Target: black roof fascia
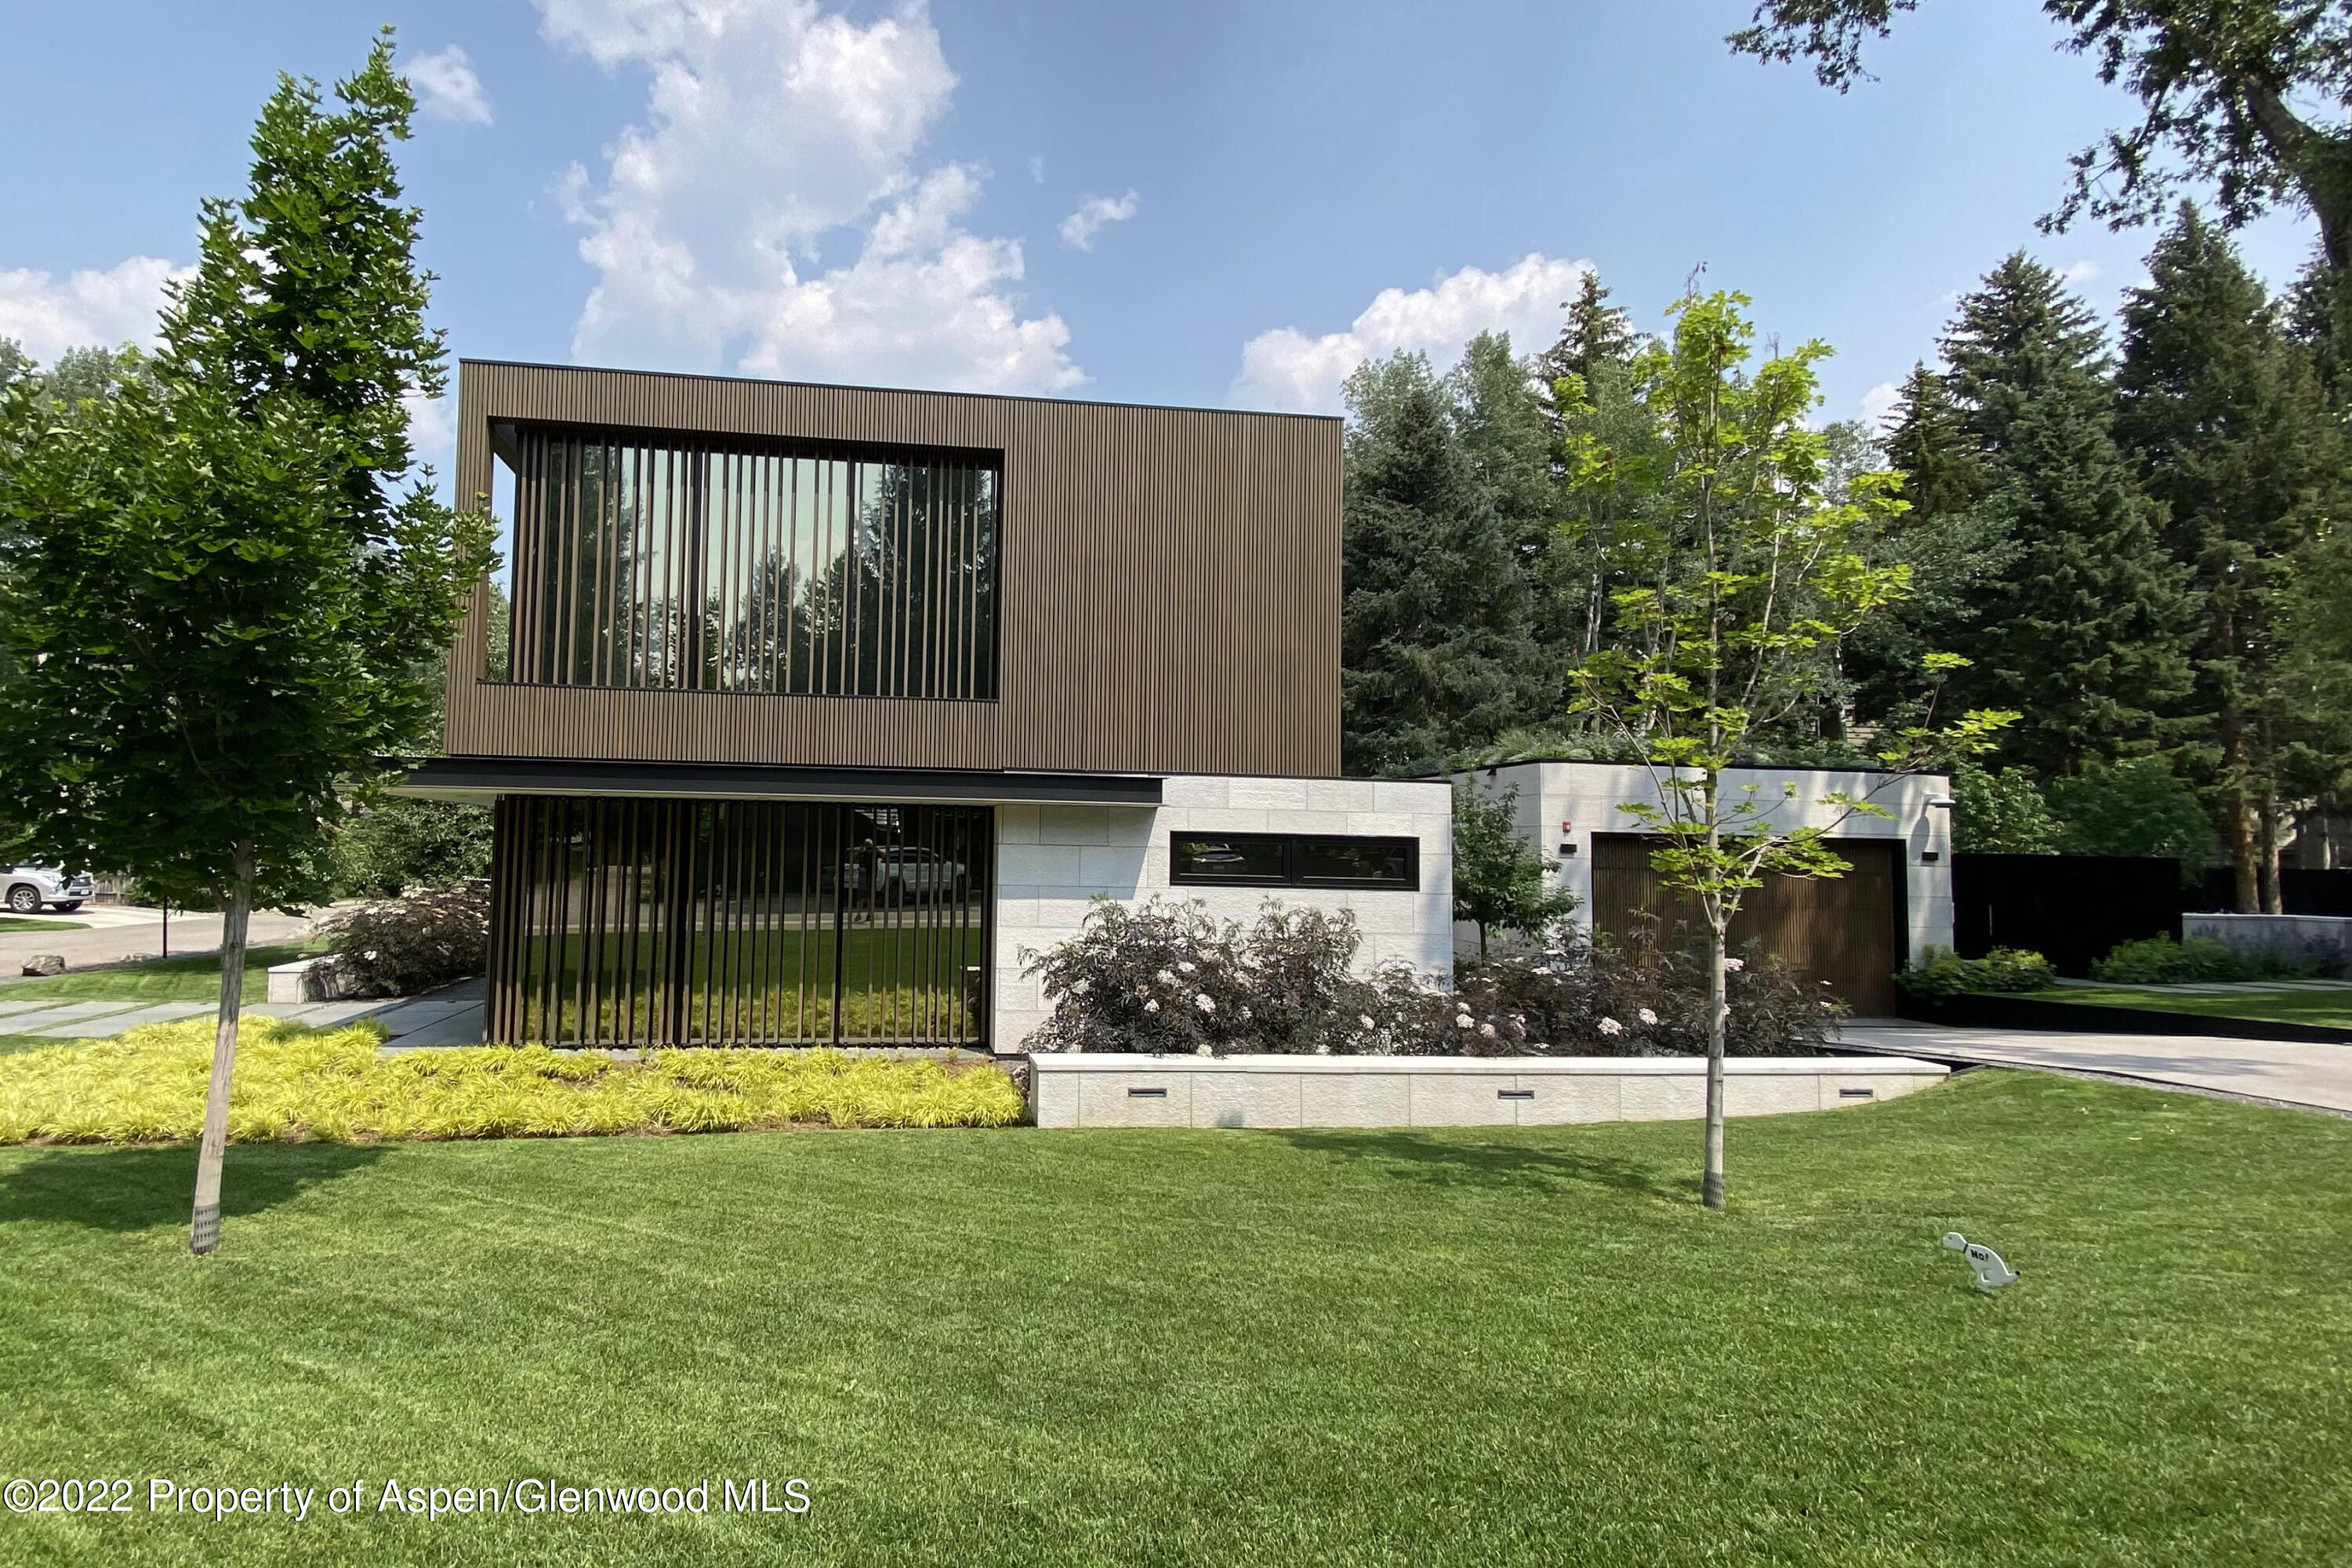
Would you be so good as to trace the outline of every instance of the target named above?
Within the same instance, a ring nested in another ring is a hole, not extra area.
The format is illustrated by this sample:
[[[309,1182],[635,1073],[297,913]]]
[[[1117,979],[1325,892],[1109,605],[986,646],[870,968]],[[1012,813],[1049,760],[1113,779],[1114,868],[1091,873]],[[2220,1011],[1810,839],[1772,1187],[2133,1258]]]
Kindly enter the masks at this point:
[[[838,800],[887,804],[939,802],[1055,803],[1151,806],[1161,804],[1163,778],[1156,775],[1030,773],[950,769],[836,767],[468,756],[447,756],[390,764],[407,769],[394,792],[426,796],[478,796],[510,794]]]

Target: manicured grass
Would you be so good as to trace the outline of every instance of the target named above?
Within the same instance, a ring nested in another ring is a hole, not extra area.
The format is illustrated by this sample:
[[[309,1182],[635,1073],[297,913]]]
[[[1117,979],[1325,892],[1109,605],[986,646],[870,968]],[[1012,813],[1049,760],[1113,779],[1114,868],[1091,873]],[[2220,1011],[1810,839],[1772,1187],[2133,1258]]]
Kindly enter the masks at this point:
[[[16,1052],[55,1046],[58,1043],[56,1037],[9,1034],[0,1034],[0,1057]]]
[[[79,1000],[123,999],[152,1003],[218,1000],[220,959],[216,952],[57,975],[0,986],[0,1000]],[[314,942],[252,947],[247,950],[241,997],[246,1004],[267,1001],[267,968],[325,950],[323,943]]]
[[[0,932],[72,930],[89,930],[88,922],[61,919],[31,919],[0,914]]]
[[[229,1152],[223,1250],[201,1262],[184,1250],[193,1152],[184,1148],[0,1150],[1,1472],[121,1476],[206,1484],[341,1486],[465,1486],[540,1476],[573,1488],[757,1477],[809,1482],[810,1513],[693,1517],[410,1519],[373,1510],[346,1519],[0,1516],[0,1559],[56,1563],[1633,1564],[2324,1564],[2352,1557],[2352,1121],[2047,1077],[1981,1073],[1885,1106],[1735,1123],[1728,1215],[1696,1205],[1691,1124],[1406,1132],[854,1131],[442,1144],[236,1147]],[[1937,1238],[1951,1228],[1999,1246],[2024,1279],[1988,1300]]]
[[[2095,1005],[2218,1016],[2297,1023],[2326,1027],[2352,1029],[2352,989],[2326,991],[2256,990],[2225,992],[2147,991],[2134,989],[2068,986],[2032,994],[2034,999],[2084,1005]]]
[[[320,1031],[273,1018],[247,1016],[240,1020],[227,1136],[234,1142],[331,1142],[728,1131],[811,1123],[875,1127],[1000,1126],[1023,1119],[1023,1099],[1009,1079],[990,1063],[855,1057],[836,1050],[669,1050],[625,1062],[601,1052],[561,1054],[543,1048],[481,1047],[378,1054],[384,1032],[373,1023]],[[192,1140],[200,1134],[216,1037],[215,1021],[203,1018],[134,1028],[118,1038],[76,1041],[0,1059],[0,1141],[129,1143]]]

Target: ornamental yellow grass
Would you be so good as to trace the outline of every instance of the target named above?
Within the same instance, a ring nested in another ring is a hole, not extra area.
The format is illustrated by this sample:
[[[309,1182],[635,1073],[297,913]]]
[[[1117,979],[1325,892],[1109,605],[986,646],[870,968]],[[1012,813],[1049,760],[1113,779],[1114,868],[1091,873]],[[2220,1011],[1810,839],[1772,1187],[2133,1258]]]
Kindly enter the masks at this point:
[[[730,1131],[820,1122],[837,1127],[1002,1126],[1020,1121],[1024,1106],[1013,1082],[993,1066],[851,1056],[836,1050],[668,1049],[641,1061],[621,1061],[601,1053],[560,1054],[541,1047],[471,1047],[379,1055],[382,1031],[368,1024],[320,1031],[264,1016],[241,1020],[229,1130],[233,1142],[357,1142]],[[200,1132],[215,1026],[202,1019],[136,1028],[117,1039],[79,1041],[0,1056],[0,1142],[130,1143],[194,1140]]]

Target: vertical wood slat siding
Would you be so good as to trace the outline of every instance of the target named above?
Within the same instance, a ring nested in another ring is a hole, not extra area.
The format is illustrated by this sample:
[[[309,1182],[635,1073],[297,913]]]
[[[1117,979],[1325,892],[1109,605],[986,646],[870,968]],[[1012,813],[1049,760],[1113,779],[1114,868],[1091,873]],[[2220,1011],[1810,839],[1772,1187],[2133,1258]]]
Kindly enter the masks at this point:
[[[485,496],[491,489],[490,422],[507,420],[1003,453],[994,612],[997,701],[546,687],[483,683],[488,587],[482,586],[450,660],[446,751],[456,754],[1001,769],[1335,775],[1339,769],[1339,429],[1337,420],[470,363],[461,366],[458,493]],[[838,673],[856,654],[837,635],[809,653]],[[801,495],[779,497],[775,527],[800,514]],[[829,496],[810,516],[839,529]]]

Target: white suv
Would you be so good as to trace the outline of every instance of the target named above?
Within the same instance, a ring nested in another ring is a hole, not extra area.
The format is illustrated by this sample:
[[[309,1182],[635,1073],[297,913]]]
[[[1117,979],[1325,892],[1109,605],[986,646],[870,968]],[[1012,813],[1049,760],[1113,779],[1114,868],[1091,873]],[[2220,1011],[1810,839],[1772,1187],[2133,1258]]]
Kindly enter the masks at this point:
[[[0,900],[9,911],[19,914],[37,914],[46,903],[59,912],[74,912],[94,891],[93,879],[87,873],[68,877],[62,868],[17,865],[6,873]]]

